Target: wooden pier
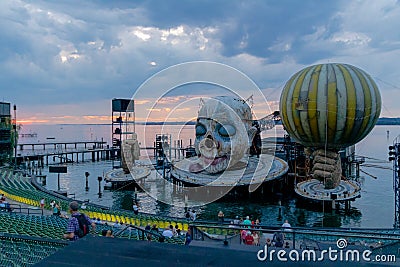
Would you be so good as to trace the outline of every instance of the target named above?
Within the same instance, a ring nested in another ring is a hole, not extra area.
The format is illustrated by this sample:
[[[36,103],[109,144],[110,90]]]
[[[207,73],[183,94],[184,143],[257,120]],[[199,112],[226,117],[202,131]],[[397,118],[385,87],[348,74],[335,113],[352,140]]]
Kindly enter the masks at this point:
[[[52,146],[55,148],[53,149],[65,148],[63,149],[72,148],[76,149],[81,145],[83,145],[86,150],[87,146],[91,144],[93,149],[94,148],[103,148],[103,146],[107,143],[104,141],[77,141],[75,142],[56,142],[36,143],[19,143],[18,146],[20,151],[24,150],[24,146],[30,146],[31,150],[35,150],[35,147],[40,146],[41,146],[43,150],[46,150],[46,147]]]
[[[52,163],[61,163],[82,162],[89,159],[93,162],[95,161],[112,159],[115,157],[116,153],[115,149],[104,145],[107,143],[103,141],[78,141],[76,142],[58,142],[36,143],[26,143],[18,144],[19,149],[17,153],[17,163],[37,161],[39,166],[49,165],[50,161],[49,158],[53,157]]]

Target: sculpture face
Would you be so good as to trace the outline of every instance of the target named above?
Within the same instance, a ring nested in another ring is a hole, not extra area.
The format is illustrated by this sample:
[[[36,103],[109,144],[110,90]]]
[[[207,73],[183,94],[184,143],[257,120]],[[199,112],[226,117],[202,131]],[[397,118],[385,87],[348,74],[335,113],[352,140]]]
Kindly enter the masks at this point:
[[[196,152],[199,157],[198,161],[189,168],[190,172],[198,172],[204,170],[209,173],[216,173],[221,172],[237,163],[242,158],[249,147],[249,142],[248,131],[251,127],[252,117],[250,108],[244,100],[226,96],[213,98],[206,101],[199,111],[196,127],[196,133],[195,146]]]

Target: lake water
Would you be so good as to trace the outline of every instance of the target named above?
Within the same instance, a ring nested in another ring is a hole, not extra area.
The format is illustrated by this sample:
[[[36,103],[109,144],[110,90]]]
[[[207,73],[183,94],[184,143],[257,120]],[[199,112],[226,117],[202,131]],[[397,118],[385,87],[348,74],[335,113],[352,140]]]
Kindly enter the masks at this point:
[[[254,218],[259,218],[264,224],[281,226],[283,220],[288,219],[293,226],[321,226],[371,228],[392,228],[394,221],[394,206],[393,173],[389,168],[393,166],[388,161],[388,147],[396,136],[400,134],[400,126],[376,126],[366,138],[356,145],[356,154],[367,157],[366,163],[360,167],[362,171],[360,180],[362,184],[361,198],[352,203],[352,207],[349,212],[337,211],[323,213],[322,210],[300,207],[296,197],[285,197],[279,207],[278,201],[270,198],[230,201],[218,201],[197,208],[199,218],[215,220],[218,210],[223,210],[227,218],[250,215]],[[106,161],[94,162],[88,161],[83,163],[76,163],[68,164],[68,173],[60,175],[60,186],[70,194],[74,194],[76,198],[81,200],[90,199],[91,202],[115,208],[131,209],[132,200],[134,192],[121,190],[115,191],[103,191],[102,198],[98,196],[98,184],[97,177],[112,169],[112,161]],[[21,131],[23,133],[38,133],[35,138],[20,138],[18,143],[24,143],[54,141],[99,141],[103,140],[110,144],[111,136],[111,125],[24,125]],[[149,213],[181,217],[185,214],[183,208],[168,205],[157,201],[143,192],[138,194],[142,210]],[[150,126],[136,125],[136,130],[141,146],[152,146],[156,134],[161,133],[163,126]],[[164,126],[163,132],[171,134],[174,140],[183,139],[183,146],[189,145],[189,139],[194,137],[194,126]],[[45,168],[43,172],[47,175],[47,189],[57,190],[57,174],[51,173]],[[284,132],[281,126],[277,126],[269,135],[283,136]],[[90,174],[89,179],[89,192],[84,191],[85,179],[84,174],[87,170]],[[166,194],[160,185],[156,185],[154,189],[158,193]],[[373,165],[377,167],[367,167]]]

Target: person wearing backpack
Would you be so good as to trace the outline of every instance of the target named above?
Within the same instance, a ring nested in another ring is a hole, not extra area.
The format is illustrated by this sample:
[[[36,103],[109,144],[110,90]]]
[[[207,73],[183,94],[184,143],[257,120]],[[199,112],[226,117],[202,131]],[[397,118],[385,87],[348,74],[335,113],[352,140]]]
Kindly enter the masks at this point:
[[[78,211],[79,206],[78,202],[74,201],[72,201],[69,206],[69,212],[71,213],[71,217],[69,219],[67,227],[66,234],[64,234],[64,238],[74,241],[85,236],[85,235],[89,233],[90,227],[91,226],[94,232],[96,227],[96,226],[94,222],[92,222],[88,216]]]

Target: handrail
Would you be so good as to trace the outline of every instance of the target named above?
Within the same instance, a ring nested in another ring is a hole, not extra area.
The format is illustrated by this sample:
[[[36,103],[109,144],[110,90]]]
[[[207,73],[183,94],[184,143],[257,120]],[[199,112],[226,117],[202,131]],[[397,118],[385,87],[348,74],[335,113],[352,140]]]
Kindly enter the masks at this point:
[[[23,207],[19,204],[10,204],[10,208],[11,208],[13,213],[22,213],[30,215],[36,215],[38,214],[43,216],[44,214],[44,213],[43,209],[35,209],[24,207]],[[16,210],[19,210],[19,212],[16,212]],[[22,212],[25,211],[27,212]]]
[[[76,200],[69,197],[64,196],[52,191],[48,190],[43,187],[38,183],[35,175],[32,175],[30,179],[32,185],[39,191],[46,193],[58,199],[60,199],[66,201],[76,201],[80,204],[84,203],[85,201]],[[88,206],[93,206],[97,208],[101,208],[103,210],[109,210],[109,208],[107,207],[92,203],[87,203]]]
[[[366,239],[388,240],[391,241],[400,241],[400,233],[387,233],[377,232],[337,231],[329,230],[331,231],[317,229],[303,228],[293,227],[289,228],[281,227],[257,227],[253,225],[231,225],[227,227],[226,226],[205,224],[190,224],[189,226],[194,237],[198,240],[204,241],[204,236],[214,239],[208,235],[208,233],[199,228],[210,228],[215,229],[240,231],[244,230],[253,231],[257,231],[263,233],[272,233],[281,232],[288,236],[292,236],[291,240],[293,248],[295,248],[296,240],[296,235],[313,235],[327,237],[325,236],[334,237],[361,238]],[[239,239],[239,244],[243,243],[241,236]],[[222,234],[225,238],[227,241],[227,234]],[[304,240],[303,236],[300,240]],[[239,233],[234,234],[238,235]],[[197,235],[200,234],[200,237]]]
[[[349,232],[356,233],[370,233],[376,231],[383,234],[384,231],[390,232],[390,231],[398,233],[387,233],[390,235],[396,235],[400,236],[400,229],[390,228],[344,228],[322,227],[304,227],[292,226],[290,229],[309,231],[318,231],[341,232],[345,233]],[[203,220],[190,221],[189,224],[197,226],[197,225],[201,225],[204,227],[210,227],[215,228],[226,226],[225,228],[230,229],[234,229],[228,226],[237,226],[239,227],[244,225],[242,224],[233,224],[226,220],[225,222],[221,223],[222,222]],[[283,228],[281,226],[277,226],[262,224],[257,225],[249,225],[253,228],[259,227],[258,228],[270,229],[279,230]]]
[[[343,230],[339,228],[317,228],[295,227],[291,227],[289,228],[276,226],[256,225],[258,226],[253,225],[233,224],[229,224],[229,226],[225,226],[217,225],[217,223],[211,224],[204,224],[192,223],[188,226],[199,227],[212,228],[216,229],[235,230],[250,230],[266,232],[274,232],[278,231],[291,232],[295,231],[299,233],[309,234],[312,233],[318,233],[325,234],[326,232],[331,233],[335,232],[339,234],[339,233],[348,234],[374,234],[383,236],[387,236],[396,237],[400,239],[400,230],[397,229],[398,233],[390,233],[370,231],[347,230]],[[396,231],[396,229],[388,229],[392,231]]]
[[[165,238],[164,236],[163,236],[159,233],[153,231],[149,231],[136,226],[131,224],[128,224],[122,229],[115,233],[114,236],[116,237],[120,235],[130,227],[131,228],[135,229],[141,233],[142,234],[138,236],[142,238],[139,240],[146,240],[145,237],[145,236],[150,235],[155,236],[157,237],[159,242],[163,242]]]

